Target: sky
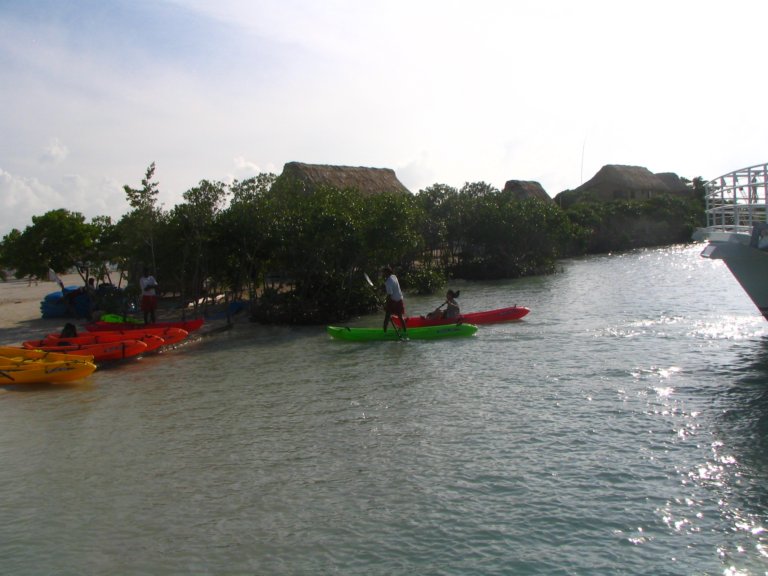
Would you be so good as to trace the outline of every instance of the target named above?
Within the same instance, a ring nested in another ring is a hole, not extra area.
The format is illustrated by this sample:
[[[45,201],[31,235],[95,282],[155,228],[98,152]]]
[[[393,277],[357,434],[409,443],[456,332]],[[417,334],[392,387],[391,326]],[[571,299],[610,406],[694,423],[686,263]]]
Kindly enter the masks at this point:
[[[484,182],[501,189],[508,180],[537,180],[552,197],[587,181],[605,164],[625,164],[707,180],[736,169],[768,161],[768,76],[765,72],[767,4],[764,0],[623,2],[607,0],[207,0],[0,0],[0,235],[31,225],[31,217],[62,207],[90,218],[105,215],[117,220],[129,210],[123,186],[138,187],[150,163],[155,162],[160,205],[167,210],[182,202],[182,194],[203,180],[230,182],[265,172],[279,174],[286,162],[391,168],[413,193],[438,183],[459,188],[468,182]]]

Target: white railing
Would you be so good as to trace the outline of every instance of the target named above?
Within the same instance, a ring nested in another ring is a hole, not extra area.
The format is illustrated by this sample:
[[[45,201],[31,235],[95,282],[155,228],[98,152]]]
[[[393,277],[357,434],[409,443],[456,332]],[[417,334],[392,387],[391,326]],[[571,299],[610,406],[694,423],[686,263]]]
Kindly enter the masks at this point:
[[[737,170],[714,179],[705,184],[706,191],[705,195],[706,205],[707,224],[708,228],[724,232],[737,233],[751,233],[753,225],[768,222],[768,163],[766,163]]]

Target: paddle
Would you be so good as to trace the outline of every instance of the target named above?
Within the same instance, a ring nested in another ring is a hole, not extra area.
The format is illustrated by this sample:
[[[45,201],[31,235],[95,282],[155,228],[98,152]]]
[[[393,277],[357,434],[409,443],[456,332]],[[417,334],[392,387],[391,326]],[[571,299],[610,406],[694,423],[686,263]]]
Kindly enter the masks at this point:
[[[436,310],[438,310],[448,303],[448,300],[445,300],[441,305],[440,304]],[[454,293],[454,298],[458,298],[460,295],[460,290],[459,290]]]
[[[374,288],[374,293],[375,291],[375,286],[370,278],[367,274],[368,273],[363,272],[363,274],[368,284],[371,288]],[[378,298],[378,293],[377,295],[377,300]]]
[[[381,306],[386,310],[385,304],[381,302],[376,291],[374,284],[368,275],[364,272],[363,274],[368,284],[371,288],[374,293],[379,304]],[[389,318],[390,322],[396,333],[398,338],[402,340],[402,337],[398,328],[390,314]]]
[[[53,269],[49,267],[48,272],[48,277],[50,282],[55,282],[59,285],[61,289],[63,294],[65,293],[65,289],[63,281]]]

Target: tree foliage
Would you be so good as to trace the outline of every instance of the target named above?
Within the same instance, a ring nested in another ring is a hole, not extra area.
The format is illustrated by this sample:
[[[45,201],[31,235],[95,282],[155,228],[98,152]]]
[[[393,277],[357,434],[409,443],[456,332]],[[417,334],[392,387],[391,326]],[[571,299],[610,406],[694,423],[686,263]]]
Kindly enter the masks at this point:
[[[626,249],[644,245],[687,241],[703,215],[703,179],[697,178],[687,184],[698,193],[693,200],[661,195],[645,201],[579,202],[564,210],[553,203],[534,199],[520,200],[483,182],[466,183],[461,189],[438,183],[414,195],[394,194],[367,195],[355,189],[319,188],[309,194],[303,185],[266,174],[230,183],[204,180],[183,194],[183,201],[166,212],[158,204],[159,187],[152,162],[137,188],[124,187],[130,210],[115,224],[103,216],[86,223],[83,216],[60,208],[36,217],[24,231],[13,230],[0,242],[0,265],[19,276],[44,275],[49,266],[60,272],[72,268],[111,281],[110,272],[117,265],[120,280],[125,272],[130,286],[135,285],[144,266],[151,268],[165,293],[178,294],[185,301],[196,301],[205,294],[226,292],[232,298],[248,298],[255,318],[265,322],[316,323],[341,320],[376,308],[377,300],[362,274],[377,278],[383,264],[394,266],[406,291],[434,293],[450,278],[480,279],[509,278],[554,271],[556,259],[577,254]]]
[[[95,219],[95,223],[88,224],[82,214],[64,209],[57,209],[32,218],[32,224],[22,232],[14,230],[4,237],[2,245],[2,263],[4,267],[14,269],[16,278],[29,276],[46,277],[49,268],[59,272],[76,267],[81,274],[88,274],[89,266],[93,265],[89,259],[95,258],[100,234],[105,228],[104,218]]]
[[[125,263],[128,267],[132,277],[140,274],[140,269],[145,266],[150,267],[152,271],[156,273],[157,268],[155,247],[158,230],[163,221],[164,215],[157,201],[159,190],[159,183],[153,181],[156,167],[154,161],[147,169],[144,177],[141,182],[142,187],[134,189],[127,185],[123,186],[127,200],[131,209],[117,224],[119,234],[123,241]]]

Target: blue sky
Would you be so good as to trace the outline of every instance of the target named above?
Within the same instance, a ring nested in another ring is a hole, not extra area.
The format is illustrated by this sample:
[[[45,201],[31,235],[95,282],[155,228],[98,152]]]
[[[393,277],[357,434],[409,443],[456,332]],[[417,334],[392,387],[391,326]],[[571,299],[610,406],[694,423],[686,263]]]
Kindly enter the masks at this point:
[[[447,0],[328,0],[320,3],[307,0],[0,0],[0,235],[31,224],[31,217],[58,207],[117,218],[128,210],[122,185],[138,186],[148,165],[156,162],[161,204],[168,209],[202,179],[228,182],[263,172],[279,173],[288,161],[392,168],[413,193],[437,182],[457,187],[481,180],[499,188],[509,179],[538,180],[551,196],[581,184],[606,164],[640,165],[655,171],[710,178],[740,167],[765,162],[768,151],[764,22],[768,21],[768,3],[757,1],[702,2],[646,0],[642,3],[588,0],[525,0],[460,2]]]

